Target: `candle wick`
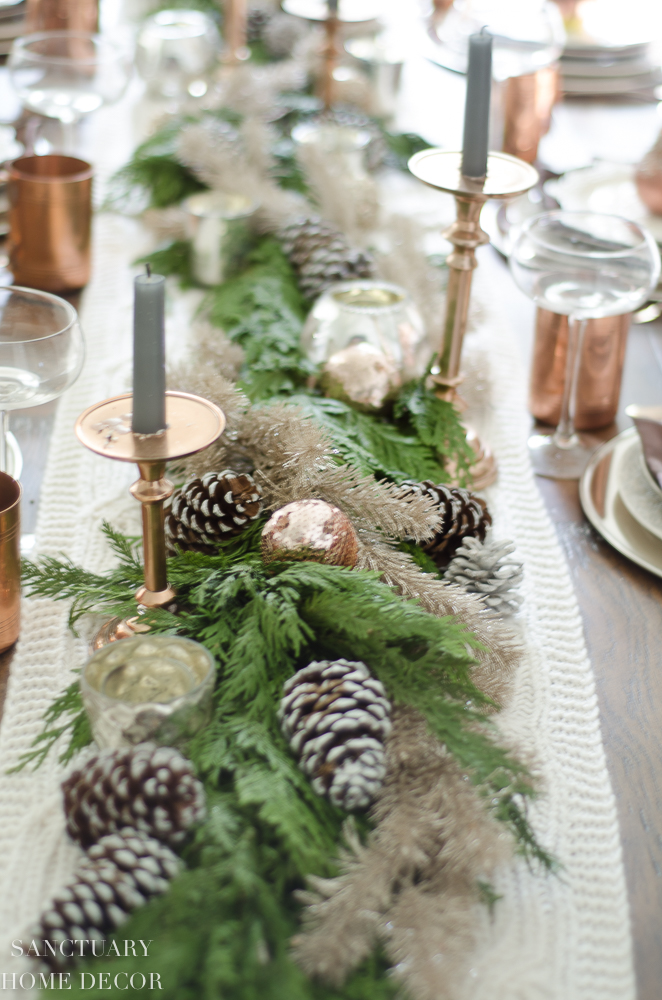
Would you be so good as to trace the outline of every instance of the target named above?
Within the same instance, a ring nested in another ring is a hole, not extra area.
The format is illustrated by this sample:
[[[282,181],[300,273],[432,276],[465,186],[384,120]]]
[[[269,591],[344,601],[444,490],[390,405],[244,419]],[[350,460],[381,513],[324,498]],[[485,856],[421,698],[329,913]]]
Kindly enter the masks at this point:
[[[150,263],[146,263],[145,267],[147,276],[149,278],[151,278],[151,265]]]

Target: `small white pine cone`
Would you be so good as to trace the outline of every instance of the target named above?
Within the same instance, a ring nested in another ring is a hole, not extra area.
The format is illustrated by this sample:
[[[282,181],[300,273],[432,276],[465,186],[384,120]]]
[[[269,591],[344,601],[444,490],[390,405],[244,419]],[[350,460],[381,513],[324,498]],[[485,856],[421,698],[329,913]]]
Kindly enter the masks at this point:
[[[380,788],[386,773],[384,743],[391,730],[391,707],[381,682],[371,676],[366,664],[339,659],[334,661],[313,662],[295,674],[284,686],[279,712],[282,729],[299,761],[300,768],[310,777],[313,788],[319,795],[327,796],[333,804],[349,811],[367,808]]]
[[[511,557],[515,548],[514,543],[507,541],[495,541],[489,535],[484,543],[473,537],[465,537],[460,547],[444,573],[444,581],[457,585],[466,592],[477,594],[485,606],[505,617],[513,615],[518,611],[524,597],[516,591],[523,579],[523,568],[521,562]]]

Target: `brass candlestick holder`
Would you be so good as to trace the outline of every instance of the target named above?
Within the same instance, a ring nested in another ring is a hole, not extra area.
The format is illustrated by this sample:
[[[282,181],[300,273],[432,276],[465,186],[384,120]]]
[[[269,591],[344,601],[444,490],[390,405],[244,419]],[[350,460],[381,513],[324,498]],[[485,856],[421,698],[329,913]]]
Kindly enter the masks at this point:
[[[458,218],[442,235],[453,244],[454,249],[447,259],[449,274],[442,342],[430,372],[430,378],[439,397],[457,403],[462,409],[465,405],[457,390],[463,379],[460,369],[463,340],[466,331],[473,271],[477,267],[476,248],[489,242],[489,237],[480,227],[480,214],[483,206],[489,198],[509,199],[523,194],[536,184],[539,176],[535,168],[513,156],[503,153],[489,153],[486,178],[475,179],[464,176],[461,171],[462,153],[434,148],[416,153],[408,163],[411,174],[430,186],[455,196]],[[479,489],[492,483],[496,477],[496,463],[489,450],[480,444],[475,433],[469,429],[468,438],[477,454],[477,461],[472,470],[474,487]]]
[[[75,432],[81,443],[97,454],[120,461],[137,463],[141,476],[130,488],[132,495],[142,503],[144,566],[144,583],[135,593],[138,608],[166,607],[174,601],[176,593],[167,580],[164,502],[173,493],[174,487],[165,477],[166,463],[204,450],[222,434],[226,421],[223,412],[214,404],[198,396],[176,392],[166,392],[166,429],[161,433],[145,435],[132,432],[132,394],[121,395],[93,405],[83,412],[76,422]],[[115,640],[128,637],[145,629],[137,617],[126,620],[113,619],[104,625],[92,642],[95,649]]]

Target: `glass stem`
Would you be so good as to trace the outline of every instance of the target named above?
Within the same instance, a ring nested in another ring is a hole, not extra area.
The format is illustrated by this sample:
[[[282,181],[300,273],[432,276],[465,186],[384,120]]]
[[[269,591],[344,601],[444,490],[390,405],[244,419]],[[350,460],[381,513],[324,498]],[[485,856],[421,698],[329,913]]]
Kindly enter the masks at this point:
[[[0,472],[8,472],[7,453],[7,444],[8,422],[8,415],[7,411],[0,411]]]
[[[568,448],[577,443],[574,424],[576,411],[577,392],[583,343],[587,320],[569,316],[568,321],[568,338],[565,375],[560,420],[554,435],[554,443],[561,448]]]

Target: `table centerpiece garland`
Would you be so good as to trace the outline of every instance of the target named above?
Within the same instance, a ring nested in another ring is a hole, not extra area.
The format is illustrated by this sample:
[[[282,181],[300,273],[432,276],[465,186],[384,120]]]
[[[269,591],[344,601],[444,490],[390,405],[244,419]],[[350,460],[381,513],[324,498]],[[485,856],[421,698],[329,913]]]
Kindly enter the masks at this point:
[[[495,865],[515,845],[548,866],[551,862],[528,826],[524,801],[534,792],[525,768],[498,744],[487,713],[503,700],[520,651],[511,631],[474,596],[444,582],[419,545],[438,527],[439,509],[432,497],[340,462],[336,442],[317,421],[283,396],[277,402],[255,402],[211,367],[192,364],[171,375],[179,389],[203,393],[223,407],[229,425],[220,443],[181,470],[181,476],[220,473],[229,465],[250,470],[269,509],[315,497],[340,508],[350,519],[358,544],[356,569],[304,562],[263,564],[258,538],[267,514],[211,554],[183,551],[171,558],[169,577],[178,591],[179,615],[158,611],[147,615],[153,632],[177,633],[205,642],[219,664],[214,720],[187,750],[207,792],[208,817],[182,851],[187,867],[164,897],[135,912],[121,934],[153,937],[165,995],[235,995],[354,996],[392,995],[401,979],[414,997],[456,996],[471,942],[473,906],[492,901],[490,878]],[[380,680],[393,707],[391,733],[386,744],[386,778],[369,815],[352,818],[314,792],[288,749],[277,714],[284,681],[311,662],[352,658]],[[73,600],[71,622],[89,610],[130,615],[141,570],[134,542],[107,529],[120,564],[109,576],[96,576],[53,558],[26,567],[26,581],[36,595]],[[40,759],[61,735],[72,734],[64,760],[91,739],[76,683],[48,710],[45,729],[30,757]],[[134,972],[131,958],[81,963],[81,969]],[[310,884],[302,930],[296,892]],[[374,905],[366,911],[366,886],[372,886]],[[441,963],[438,942],[446,942]]]
[[[466,482],[471,456],[457,412],[427,389],[424,376],[405,385],[385,412],[367,414],[320,394],[313,384],[314,369],[300,348],[300,332],[316,286],[287,252],[293,225],[305,236],[322,206],[334,240],[366,249],[378,223],[385,245],[380,268],[407,275],[430,328],[439,299],[441,277],[425,258],[412,224],[382,214],[369,187],[340,205],[340,192],[320,158],[295,159],[286,138],[292,125],[318,111],[299,96],[276,98],[284,114],[268,124],[250,112],[274,104],[273,73],[257,84],[246,69],[244,85],[223,90],[224,107],[170,121],[139,149],[115,182],[115,205],[145,191],[151,206],[144,220],[172,242],[149,256],[154,268],[193,283],[178,203],[189,192],[227,185],[229,177],[262,205],[254,227],[239,235],[230,276],[207,293],[190,362],[170,376],[177,388],[198,392],[219,403],[229,417],[226,435],[215,447],[180,468],[184,500],[189,477],[249,476],[267,511],[312,500],[334,505],[347,517],[358,542],[354,568],[278,558],[266,564],[260,540],[268,513],[260,513],[243,532],[204,551],[175,551],[168,574],[178,593],[178,613],[148,612],[145,619],[154,633],[178,634],[202,641],[216,658],[217,674],[213,720],[185,750],[206,790],[207,817],[179,849],[185,864],[165,895],[136,910],[122,929],[123,937],[153,939],[164,996],[388,997],[402,988],[421,1000],[458,995],[472,938],[473,910],[478,903],[495,904],[491,873],[514,847],[546,868],[553,863],[527,823],[525,801],[535,793],[527,768],[500,744],[489,714],[503,703],[520,650],[512,632],[478,597],[448,583],[476,570],[471,541],[486,556],[491,584],[503,567],[504,545],[492,550],[469,532],[446,582],[441,577],[459,539],[437,563],[425,551],[425,542],[440,532],[440,486],[452,474]],[[291,752],[278,710],[284,687],[301,670],[326,670],[323,664],[359,667],[380,682],[392,716],[385,744],[385,776],[369,811],[349,812],[314,790]],[[88,611],[130,615],[141,572],[137,542],[105,527],[119,564],[109,575],[94,575],[53,557],[26,566],[26,581],[33,594],[72,600],[71,624]],[[61,736],[70,738],[63,762],[91,741],[77,682],[46,713],[45,728],[23,763],[39,762]],[[403,158],[424,144],[417,137],[391,136],[376,122],[350,112],[332,112],[330,119],[371,129],[374,163]],[[516,608],[510,577],[491,606],[507,613]],[[94,971],[140,971],[138,961],[94,961]],[[95,857],[107,864],[118,850],[100,839]],[[296,76],[296,67],[280,66],[281,78]]]

